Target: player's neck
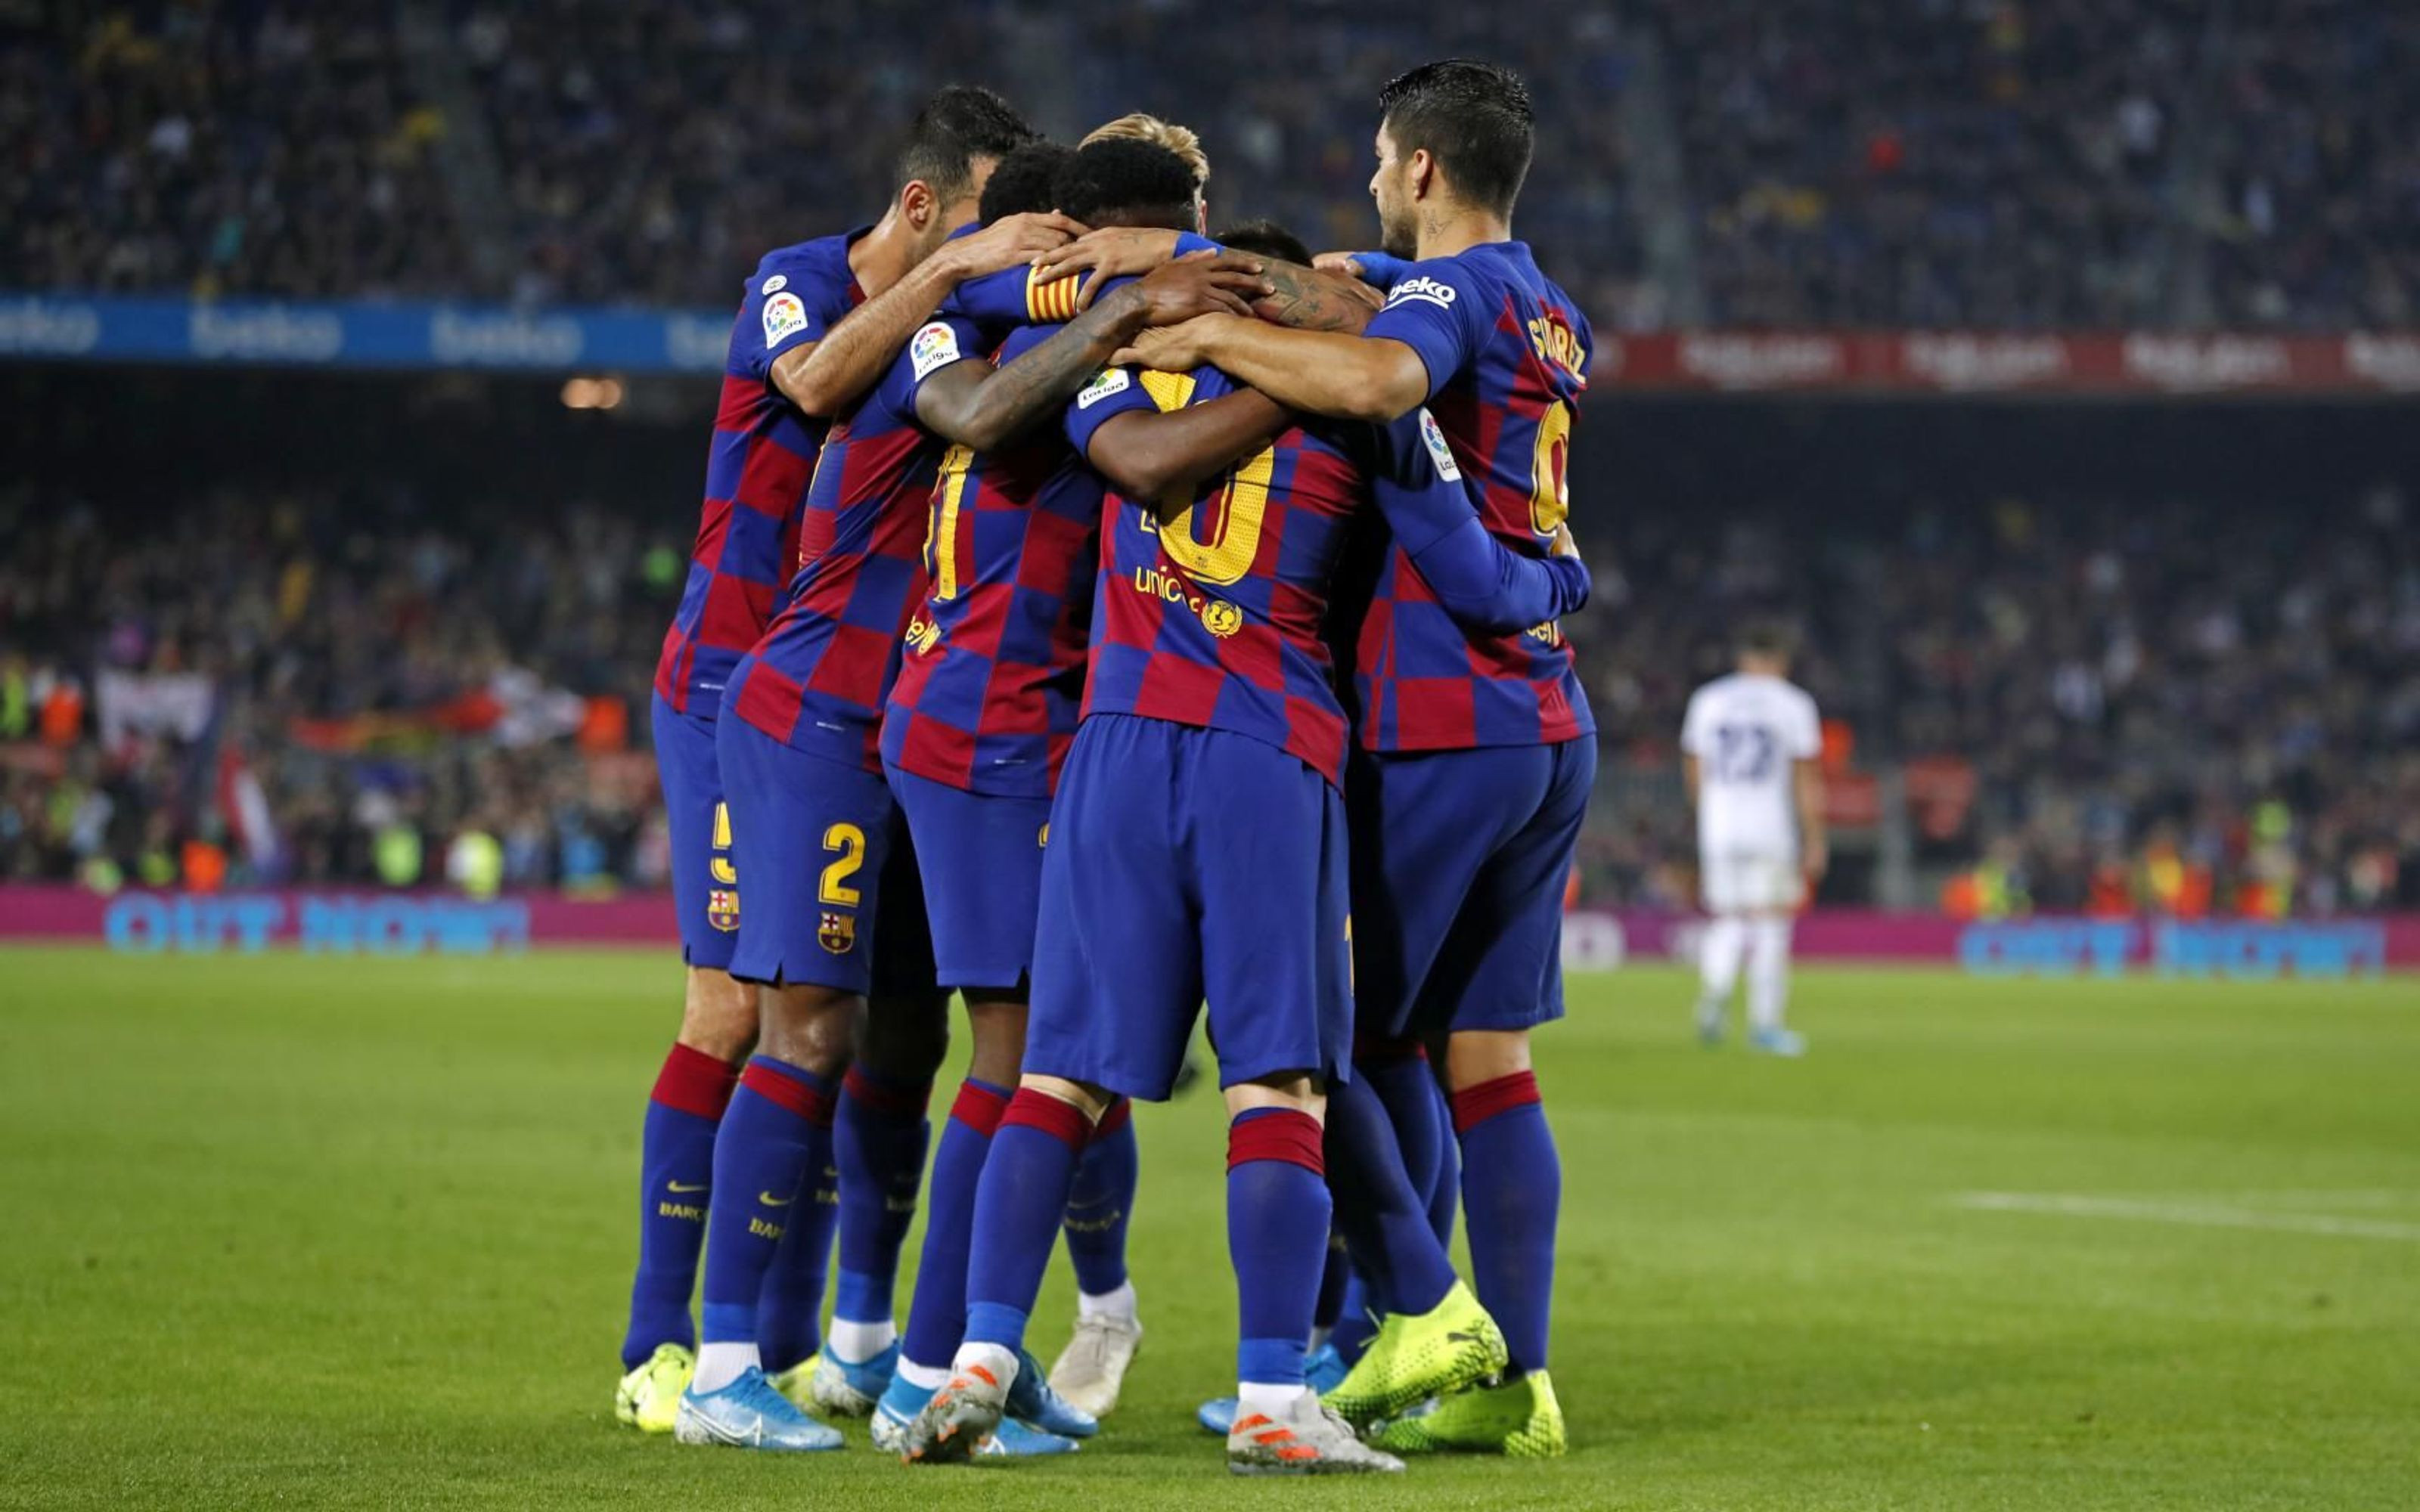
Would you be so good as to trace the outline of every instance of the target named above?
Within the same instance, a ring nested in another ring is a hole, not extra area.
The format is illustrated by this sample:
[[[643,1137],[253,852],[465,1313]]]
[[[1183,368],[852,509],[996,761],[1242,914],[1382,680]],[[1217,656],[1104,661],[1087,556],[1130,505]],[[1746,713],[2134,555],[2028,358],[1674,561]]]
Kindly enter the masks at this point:
[[[1475,246],[1512,239],[1509,219],[1485,211],[1469,209],[1455,206],[1441,206],[1422,213],[1417,241],[1417,258],[1420,260],[1455,255]]]
[[[847,260],[854,278],[868,299],[876,297],[907,276],[918,261],[917,235],[901,216],[895,204],[876,226],[848,248]]]

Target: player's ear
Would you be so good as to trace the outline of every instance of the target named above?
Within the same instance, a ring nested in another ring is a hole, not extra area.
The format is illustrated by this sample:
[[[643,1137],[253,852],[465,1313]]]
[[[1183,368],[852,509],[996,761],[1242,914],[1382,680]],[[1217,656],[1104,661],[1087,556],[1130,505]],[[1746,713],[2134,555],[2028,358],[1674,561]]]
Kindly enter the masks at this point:
[[[920,233],[928,229],[938,214],[939,202],[931,186],[922,179],[911,179],[900,189],[898,202],[900,212],[911,229]]]
[[[1207,238],[1209,234],[1205,198],[1197,191],[1193,203],[1195,225],[1194,230],[1197,235]]]
[[[1436,160],[1425,147],[1414,150],[1407,163],[1407,177],[1414,199],[1425,198],[1435,190]]]

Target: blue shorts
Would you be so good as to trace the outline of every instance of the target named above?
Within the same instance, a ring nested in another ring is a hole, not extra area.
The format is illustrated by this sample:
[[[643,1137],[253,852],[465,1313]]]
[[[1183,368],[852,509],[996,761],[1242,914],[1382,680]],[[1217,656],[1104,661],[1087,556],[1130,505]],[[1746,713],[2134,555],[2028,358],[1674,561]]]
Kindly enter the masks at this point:
[[[913,838],[940,987],[1013,989],[1026,983],[1032,967],[1044,853],[1051,805],[1048,799],[975,794],[888,765],[886,777]]]
[[[1309,1072],[1333,1084],[1347,1074],[1352,1029],[1349,884],[1342,801],[1333,787],[1295,757],[1247,735],[1107,714],[1081,724],[1061,776],[1045,857],[1024,1069],[1155,1102],[1169,1097],[1205,994],[1222,1087],[1289,1072]]]
[[[716,753],[716,721],[680,714],[657,694],[651,702],[653,734],[671,841],[671,879],[685,963],[690,966],[727,970],[735,949],[740,915],[737,882],[725,830],[717,824],[723,797]]]
[[[778,985],[806,983],[873,995],[931,994],[934,989],[931,951],[913,848],[896,805],[880,775],[798,750],[732,716],[718,720],[717,747],[731,819],[733,856],[747,893],[730,973],[740,980]]]
[[[1459,1030],[1518,1030],[1554,1020],[1564,1013],[1559,953],[1564,894],[1595,773],[1595,739],[1585,735],[1555,745],[1397,754],[1355,751],[1346,784],[1354,843],[1355,956],[1359,1023],[1365,1033],[1393,1037]]]

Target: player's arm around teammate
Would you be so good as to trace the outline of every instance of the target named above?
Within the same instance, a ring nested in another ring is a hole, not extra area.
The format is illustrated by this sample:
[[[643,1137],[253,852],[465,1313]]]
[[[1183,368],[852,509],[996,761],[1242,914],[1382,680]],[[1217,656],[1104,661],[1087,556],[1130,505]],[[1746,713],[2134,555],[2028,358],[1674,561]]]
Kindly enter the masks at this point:
[[[790,348],[774,362],[771,382],[805,414],[829,419],[872,388],[909,339],[960,283],[1018,265],[1082,232],[1082,224],[1054,213],[1027,213],[1001,219],[975,235],[950,240],[900,273],[893,282],[836,324],[824,338]],[[912,179],[901,187],[882,224],[905,226],[919,239],[953,229],[948,211],[923,179]]]

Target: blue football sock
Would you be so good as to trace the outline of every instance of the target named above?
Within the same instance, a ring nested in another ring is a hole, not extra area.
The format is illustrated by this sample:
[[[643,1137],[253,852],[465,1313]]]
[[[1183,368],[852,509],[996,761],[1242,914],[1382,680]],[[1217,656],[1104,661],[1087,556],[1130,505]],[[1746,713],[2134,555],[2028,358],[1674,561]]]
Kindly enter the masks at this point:
[[[1348,1365],[1359,1359],[1375,1335],[1377,1324],[1367,1281],[1358,1267],[1355,1265],[1349,1272],[1344,1284],[1342,1308],[1329,1340]]]
[[[1352,1269],[1342,1235],[1331,1232],[1328,1250],[1324,1266],[1312,1318],[1313,1332],[1324,1329],[1333,1332],[1342,1316]]]
[[[1092,1129],[1082,1110],[1038,1091],[1021,1088],[1013,1097],[999,1126],[977,1189],[969,1268],[965,1341],[1018,1350],[1062,1221],[1079,1156]]]
[[[1358,1077],[1329,1088],[1326,1148],[1336,1221],[1375,1293],[1374,1299],[1386,1312],[1417,1315],[1428,1312],[1443,1300],[1457,1279],[1450,1258],[1435,1239],[1426,1207],[1413,1186],[1386,1106],[1367,1080]]]
[[[834,1298],[834,1317],[859,1322],[887,1323],[892,1320],[898,1259],[914,1216],[929,1134],[925,1114],[932,1085],[930,1077],[897,1079],[854,1064],[845,1078],[833,1132],[834,1164],[839,1173],[839,1280]]]
[[[1441,1248],[1450,1253],[1460,1198],[1462,1158],[1458,1140],[1448,1134],[1451,1118],[1450,1104],[1443,1089],[1432,1077],[1429,1085],[1430,1101],[1438,1131],[1437,1156],[1427,1188],[1427,1201],[1433,1228]]]
[[[1238,1380],[1251,1385],[1301,1385],[1305,1381],[1303,1362],[1328,1247],[1330,1199],[1325,1175],[1320,1120],[1295,1109],[1264,1107],[1246,1110],[1230,1124],[1227,1190],[1229,1247],[1239,1298]]]
[[[1453,1096],[1453,1110],[1462,1148],[1464,1198],[1478,1297],[1502,1329],[1515,1372],[1546,1367],[1557,1227],[1561,1183],[1559,1157],[1543,1111],[1533,1072],[1523,1072],[1461,1089]]]
[[[1128,1099],[1118,1098],[1104,1114],[1083,1151],[1063,1219],[1066,1246],[1080,1291],[1096,1297],[1119,1290],[1126,1282],[1125,1239],[1139,1178],[1139,1157]]]
[[[809,1179],[829,1165],[833,1082],[760,1054],[749,1060],[717,1135],[714,1163],[715,1200],[709,1209],[703,1284],[702,1337],[706,1343],[759,1343],[758,1304],[784,1235],[794,1226],[812,1228],[817,1181]]]
[[[717,1130],[737,1081],[737,1068],[676,1041],[669,1052],[653,1088],[643,1126],[640,1255],[621,1356],[625,1370],[634,1368],[665,1342],[692,1348],[697,1340],[690,1308],[706,1232]]]
[[[902,1350],[903,1358],[927,1367],[947,1367],[965,1333],[969,1246],[973,1228],[976,1191],[997,1128],[1009,1102],[1010,1089],[969,1078],[961,1085],[938,1141],[927,1204],[927,1225]]]
[[[1394,1041],[1373,1049],[1357,1046],[1355,1079],[1367,1081],[1385,1105],[1400,1145],[1404,1165],[1425,1209],[1441,1248],[1450,1248],[1458,1185],[1458,1155],[1450,1130],[1450,1108],[1428,1061],[1414,1043]]]
[[[813,1196],[803,1188],[760,1288],[757,1319],[760,1358],[768,1374],[779,1374],[813,1357],[821,1346],[820,1319],[840,1210],[836,1168],[829,1163],[808,1178]]]

